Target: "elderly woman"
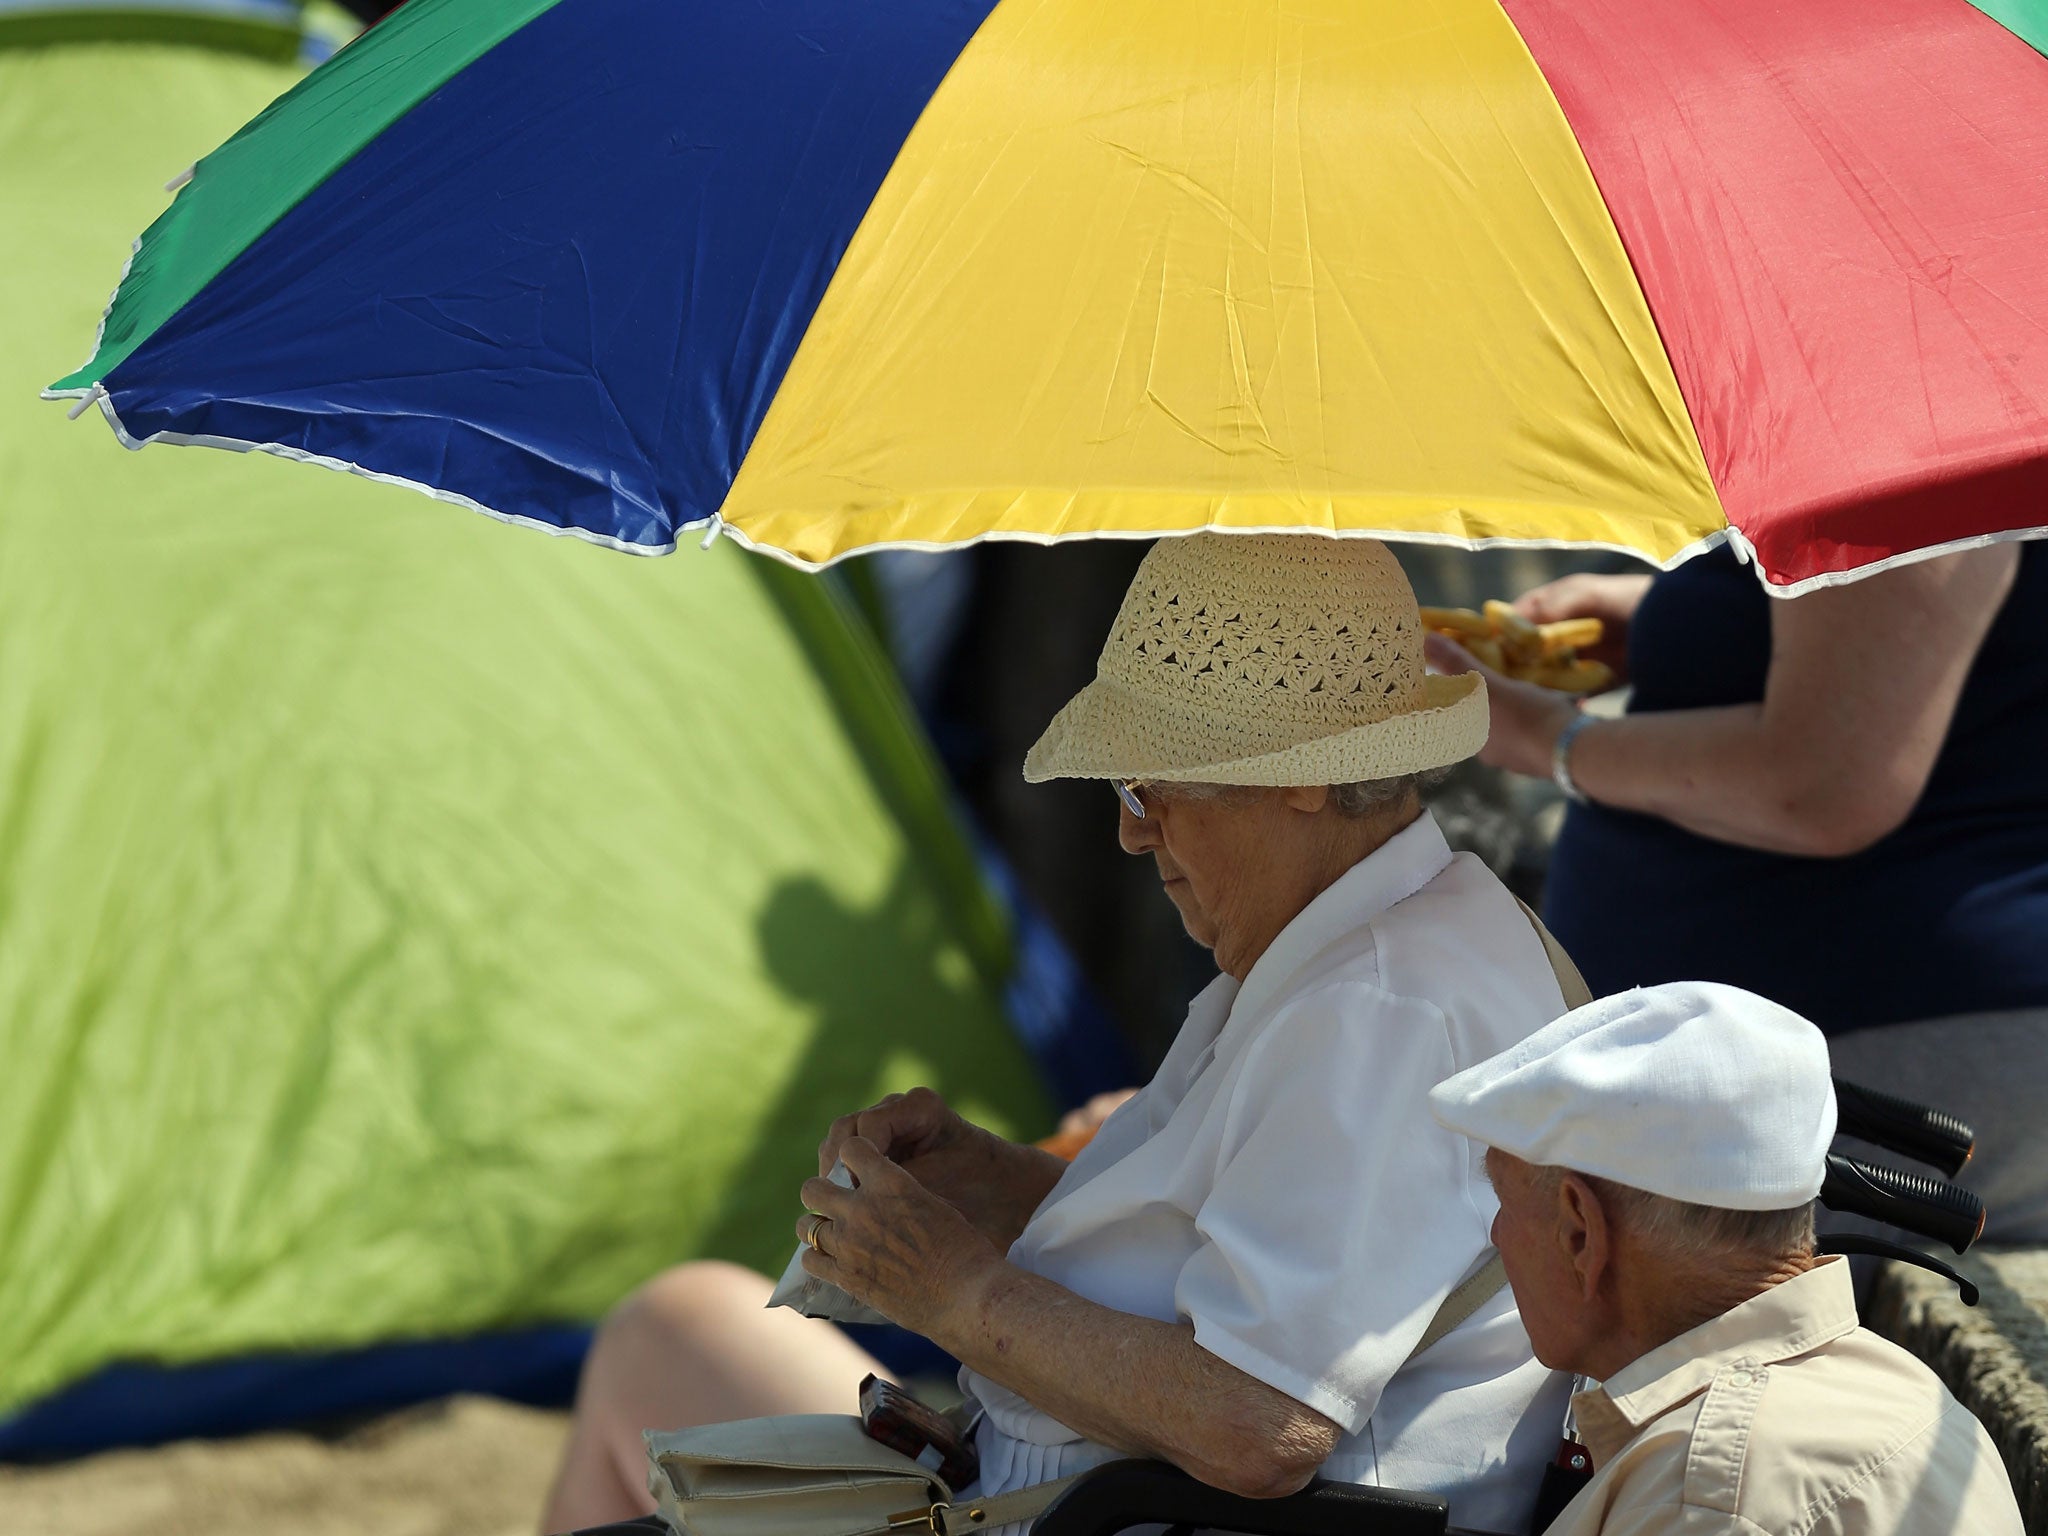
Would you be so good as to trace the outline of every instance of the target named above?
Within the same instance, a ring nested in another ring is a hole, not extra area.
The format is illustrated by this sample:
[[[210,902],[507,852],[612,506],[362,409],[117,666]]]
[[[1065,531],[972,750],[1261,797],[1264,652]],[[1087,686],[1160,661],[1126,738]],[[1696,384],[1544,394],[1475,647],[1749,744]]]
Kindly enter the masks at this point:
[[[805,1267],[961,1359],[961,1388],[984,1409],[977,1434],[984,1497],[1063,1476],[1121,1454],[1162,1458],[1223,1489],[1276,1496],[1323,1476],[1447,1493],[1466,1528],[1522,1531],[1562,1413],[1562,1385],[1538,1364],[1505,1288],[1426,1348],[1417,1349],[1447,1296],[1484,1266],[1495,1203],[1474,1148],[1433,1122],[1430,1086],[1512,1045],[1564,1010],[1562,990],[1534,921],[1476,859],[1453,855],[1418,799],[1418,777],[1479,750],[1487,708],[1479,679],[1425,676],[1418,613],[1404,576],[1383,545],[1305,536],[1200,535],[1160,543],[1141,566],[1101,656],[1097,678],[1062,711],[1027,758],[1026,778],[1097,777],[1116,786],[1123,848],[1152,857],[1168,898],[1222,972],[1196,999],[1163,1065],[1070,1165],[967,1124],[929,1091],[894,1097],[833,1124],[820,1150],[821,1170],[842,1159],[859,1186],[804,1185]],[[652,1282],[607,1321],[587,1365],[569,1450],[547,1519],[555,1529],[646,1511],[641,1430],[784,1412],[848,1412],[872,1361],[832,1328],[761,1307],[769,1283],[730,1266],[690,1265]]]

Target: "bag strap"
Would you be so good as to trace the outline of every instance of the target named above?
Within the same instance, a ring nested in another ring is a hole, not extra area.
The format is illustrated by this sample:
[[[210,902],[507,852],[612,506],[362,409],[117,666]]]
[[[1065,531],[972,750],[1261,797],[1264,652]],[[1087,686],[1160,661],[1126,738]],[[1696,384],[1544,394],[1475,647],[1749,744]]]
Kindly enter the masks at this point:
[[[1450,1292],[1403,1363],[1411,1362],[1471,1317],[1508,1283],[1504,1267],[1498,1252],[1490,1252],[1488,1259],[1481,1267]]]
[[[953,1505],[935,1504],[929,1512],[933,1536],[959,1536],[1034,1519],[1043,1512],[1082,1475],[1076,1474],[1016,1489],[1006,1493]],[[1491,1251],[1486,1262],[1449,1293],[1402,1364],[1410,1363],[1471,1317],[1508,1284],[1500,1254]],[[1591,1002],[1591,992],[1571,958],[1534,911],[1518,899],[1518,903],[1541,941],[1568,1010]]]
[[[1543,923],[1535,911],[1517,897],[1517,903],[1538,935],[1557,981],[1564,1001],[1568,1010],[1585,1006],[1593,1000],[1590,989],[1576,965],[1560,943]]]
[[[1494,1252],[1483,1266],[1459,1285],[1446,1298],[1407,1358],[1410,1362],[1463,1323],[1508,1283],[1499,1253]],[[1517,903],[1538,936],[1554,974],[1567,1009],[1579,1008],[1592,1000],[1589,988],[1572,959],[1531,908],[1517,897]]]
[[[929,1510],[930,1528],[935,1536],[967,1536],[971,1533],[988,1531],[1003,1526],[1035,1520],[1064,1492],[1086,1474],[1074,1474],[995,1495],[954,1504],[936,1503]],[[901,1528],[892,1520],[892,1530]],[[912,1529],[921,1522],[912,1521]]]

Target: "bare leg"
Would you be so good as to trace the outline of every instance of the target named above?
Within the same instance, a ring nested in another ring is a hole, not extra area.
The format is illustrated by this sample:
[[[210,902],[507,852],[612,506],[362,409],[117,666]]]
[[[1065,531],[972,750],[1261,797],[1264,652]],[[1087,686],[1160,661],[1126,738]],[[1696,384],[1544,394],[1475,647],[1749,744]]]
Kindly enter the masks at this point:
[[[601,1325],[581,1376],[569,1441],[544,1514],[543,1531],[557,1532],[649,1514],[656,1505],[646,1490],[646,1461],[642,1432],[778,1414],[856,1411],[858,1382],[868,1373],[889,1374],[832,1325],[766,1306],[772,1282],[739,1266],[706,1261],[678,1266],[653,1279],[619,1304]]]

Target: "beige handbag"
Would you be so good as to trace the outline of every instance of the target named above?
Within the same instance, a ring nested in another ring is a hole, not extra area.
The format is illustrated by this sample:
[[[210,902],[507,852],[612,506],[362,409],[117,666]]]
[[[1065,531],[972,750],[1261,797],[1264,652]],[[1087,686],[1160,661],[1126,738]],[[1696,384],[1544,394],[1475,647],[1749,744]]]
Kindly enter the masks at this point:
[[[890,1531],[919,1531],[950,1536],[1035,1518],[1074,1479],[1067,1478],[956,1506],[953,1491],[935,1470],[868,1437],[859,1418],[852,1415],[797,1415],[755,1419],[645,1436],[651,1463],[649,1485],[664,1519],[679,1536],[883,1536]]]

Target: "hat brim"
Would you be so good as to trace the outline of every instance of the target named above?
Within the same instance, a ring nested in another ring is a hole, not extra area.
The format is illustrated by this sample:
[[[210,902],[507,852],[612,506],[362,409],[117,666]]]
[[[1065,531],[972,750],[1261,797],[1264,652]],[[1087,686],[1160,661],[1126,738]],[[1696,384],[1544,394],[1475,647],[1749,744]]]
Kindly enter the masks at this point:
[[[1027,755],[1023,777],[1032,784],[1058,778],[1132,779],[1272,786],[1339,784],[1389,778],[1445,766],[1475,755],[1488,739],[1489,715],[1483,678],[1475,672],[1456,676],[1425,675],[1421,708],[1334,734],[1310,723],[1299,726],[1296,740],[1287,726],[1266,722],[1250,725],[1217,717],[1191,716],[1185,704],[1169,706],[1124,684],[1098,677],[1063,707]]]

